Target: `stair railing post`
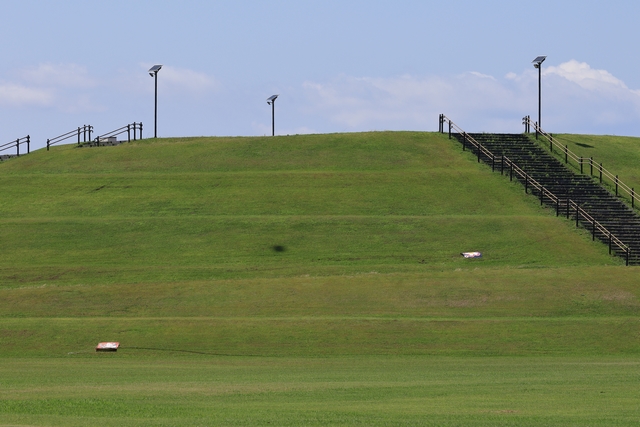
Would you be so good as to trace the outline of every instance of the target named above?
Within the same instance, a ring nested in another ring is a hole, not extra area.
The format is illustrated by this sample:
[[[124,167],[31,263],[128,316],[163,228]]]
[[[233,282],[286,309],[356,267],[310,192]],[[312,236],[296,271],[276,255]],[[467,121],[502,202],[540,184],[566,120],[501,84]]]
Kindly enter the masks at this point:
[[[480,161],[480,157],[481,153],[480,149],[480,145],[479,143],[476,147],[477,153],[477,160],[479,164]]]
[[[536,138],[536,140],[538,140],[538,136],[539,132],[538,122],[535,122]]]
[[[448,123],[449,127],[448,125],[449,131],[448,129],[449,139],[451,139],[452,135],[452,124],[450,119]]]
[[[129,124],[127,124],[127,128],[128,142],[132,141],[131,140],[130,135],[130,129],[131,125]]]
[[[590,176],[593,176],[593,157],[590,157]]]
[[[467,136],[466,132],[463,132],[463,151],[466,151],[466,144]]]
[[[615,193],[617,197],[619,192],[618,189],[618,175],[616,175],[615,178]]]
[[[550,136],[549,142],[550,148],[550,152],[553,153],[553,136]]]
[[[511,161],[509,163],[510,167],[509,176],[511,182],[513,179],[513,162]]]
[[[528,194],[528,175],[529,174],[525,173],[525,193]]]
[[[579,225],[579,222],[580,208],[578,204],[576,204],[576,227],[580,226]]]
[[[632,208],[636,207],[634,206],[635,198],[635,193],[634,188],[631,188],[631,194]]]
[[[568,163],[568,147],[569,146],[565,145],[565,164]]]
[[[604,164],[600,163],[599,168],[599,179],[601,185],[602,183],[603,169],[603,165]]]
[[[630,247],[627,247],[626,252],[626,266],[629,266],[630,254]]]
[[[612,234],[609,230],[608,237],[609,255],[613,254],[612,253]]]
[[[566,204],[566,218],[569,219],[570,217],[570,201],[571,200],[567,199]]]
[[[596,227],[596,222],[594,218],[592,218],[592,241],[595,241]]]
[[[580,156],[579,158],[580,168],[580,173],[583,174],[583,157]]]
[[[504,155],[501,155],[501,163],[500,161],[501,167],[501,177],[504,173]]]
[[[50,139],[47,139],[47,151],[49,151],[50,143]]]
[[[30,135],[27,135],[26,139],[27,143],[27,153],[30,153]]]
[[[541,187],[540,194],[540,203],[541,207],[543,205],[544,193],[545,190],[544,187]]]
[[[139,123],[140,127],[139,125],[140,135],[140,139],[143,139],[142,134],[143,127],[143,123],[141,122]]]
[[[77,145],[80,145],[80,133],[81,129],[79,126],[77,129]]]
[[[20,155],[19,148],[19,139],[17,139],[16,142],[16,154],[19,158]]]
[[[556,217],[560,216],[559,215],[560,205],[560,200],[557,196],[556,199]]]
[[[491,157],[492,155],[492,172],[496,171],[495,170],[495,155],[492,154]]]

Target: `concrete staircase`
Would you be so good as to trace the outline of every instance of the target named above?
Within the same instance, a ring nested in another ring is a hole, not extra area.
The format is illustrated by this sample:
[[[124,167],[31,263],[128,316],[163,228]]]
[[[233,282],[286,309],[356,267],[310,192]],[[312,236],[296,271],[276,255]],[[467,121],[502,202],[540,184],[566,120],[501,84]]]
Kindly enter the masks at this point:
[[[482,152],[478,158],[498,169],[506,167],[501,163],[503,155],[559,199],[558,206],[549,199],[544,202],[552,206],[563,216],[567,211],[568,202],[570,199],[630,248],[629,265],[640,265],[640,217],[633,209],[588,176],[575,173],[524,134],[486,134],[467,134],[493,154],[493,158]],[[597,231],[594,236],[609,245],[609,236]],[[612,251],[626,259],[627,253],[613,246]],[[468,141],[465,147],[478,155],[478,152]],[[593,227],[578,217],[578,222],[588,229]],[[462,144],[465,140],[463,134],[453,134]],[[540,190],[531,189],[533,194],[540,198]],[[577,215],[569,209],[569,216],[575,219]],[[523,184],[525,179],[517,177]]]

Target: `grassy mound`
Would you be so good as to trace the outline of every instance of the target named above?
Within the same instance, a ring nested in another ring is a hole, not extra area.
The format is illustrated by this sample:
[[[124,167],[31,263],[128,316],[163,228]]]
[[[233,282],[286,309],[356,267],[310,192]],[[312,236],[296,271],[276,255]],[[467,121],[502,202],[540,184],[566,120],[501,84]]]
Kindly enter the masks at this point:
[[[0,395],[0,424],[65,425],[194,425],[287,425],[414,425],[430,418],[433,425],[542,425],[559,420],[610,426],[620,393],[638,395],[622,378],[626,372],[638,376],[640,309],[637,270],[608,255],[606,247],[527,196],[519,185],[490,171],[443,134],[409,132],[368,133],[257,138],[195,138],[146,140],[114,147],[88,148],[61,146],[0,164],[0,233],[4,250],[0,263],[0,358],[4,360],[0,375],[11,387]],[[552,396],[567,396],[565,386],[587,390],[566,401],[566,410],[553,409]],[[98,341],[121,341],[117,354],[94,354]],[[533,380],[532,404],[517,386]],[[501,388],[486,401],[482,398],[497,377]],[[483,251],[482,259],[464,260],[462,251]],[[619,420],[633,420],[637,412],[627,410]],[[105,386],[97,385],[106,374],[111,378]],[[598,387],[618,394],[601,396]],[[16,377],[16,369],[31,373]]]

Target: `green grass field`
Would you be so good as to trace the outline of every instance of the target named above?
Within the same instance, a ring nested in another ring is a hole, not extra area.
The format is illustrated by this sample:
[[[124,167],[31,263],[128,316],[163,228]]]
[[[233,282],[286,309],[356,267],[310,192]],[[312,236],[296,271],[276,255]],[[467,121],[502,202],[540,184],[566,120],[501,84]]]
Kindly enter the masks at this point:
[[[445,135],[414,132],[377,132],[264,138],[195,138],[150,140],[104,148],[55,147],[0,164],[0,240],[3,247],[0,272],[0,426],[159,425],[374,425],[388,426],[417,425],[636,425],[640,419],[640,293],[637,270],[608,255],[606,247],[524,194],[523,188],[480,164]],[[592,137],[591,145],[622,144],[627,157],[640,160],[635,138]],[[98,354],[93,349],[99,341],[121,341],[118,353]],[[483,259],[464,260],[462,251],[483,251]],[[610,155],[611,170],[616,169],[617,156]]]

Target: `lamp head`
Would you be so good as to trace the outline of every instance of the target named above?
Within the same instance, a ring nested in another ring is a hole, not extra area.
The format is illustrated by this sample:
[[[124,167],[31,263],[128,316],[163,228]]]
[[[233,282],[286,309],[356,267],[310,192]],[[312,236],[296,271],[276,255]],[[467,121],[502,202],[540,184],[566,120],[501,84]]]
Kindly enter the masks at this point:
[[[539,68],[546,58],[546,56],[538,56],[532,61],[534,65],[535,68]]]
[[[153,77],[157,75],[158,72],[162,67],[161,63],[160,65],[155,65],[149,69],[149,75]]]

